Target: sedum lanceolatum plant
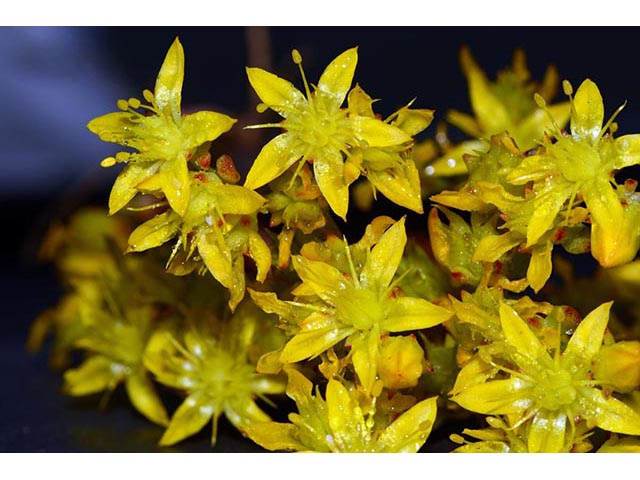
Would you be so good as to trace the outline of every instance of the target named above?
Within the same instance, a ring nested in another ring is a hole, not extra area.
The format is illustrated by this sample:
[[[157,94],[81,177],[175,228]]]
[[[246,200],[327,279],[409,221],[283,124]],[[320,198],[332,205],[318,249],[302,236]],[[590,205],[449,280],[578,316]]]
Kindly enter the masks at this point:
[[[246,69],[247,80],[259,98],[258,113],[275,112],[280,121],[244,126],[225,114],[205,111],[182,115],[183,47],[176,38],[160,68],[153,93],[116,102],[119,110],[91,120],[87,127],[101,139],[126,148],[101,162],[102,167],[119,166],[106,211],[89,208],[50,228],[40,253],[57,265],[65,289],[59,303],[35,319],[27,344],[34,351],[51,335],[51,366],[64,372],[64,394],[99,397],[103,405],[115,389],[124,388],[133,408],[157,425],[160,447],[175,445],[205,429],[216,445],[219,422],[226,422],[249,440],[271,451],[360,452],[454,451],[459,452],[607,452],[640,451],[640,262],[635,260],[640,244],[640,198],[628,167],[640,164],[640,134],[618,135],[617,111],[605,121],[605,104],[597,84],[586,78],[575,91],[567,80],[562,83],[566,101],[550,104],[560,83],[557,71],[550,66],[542,83],[532,80],[522,51],[516,51],[512,64],[492,82],[464,47],[460,59],[469,87],[471,114],[450,110],[445,120],[472,138],[452,146],[442,126],[426,138],[435,113],[412,100],[385,116],[374,110],[375,99],[355,81],[358,47],[347,49],[328,64],[315,85],[307,80],[299,51],[291,55],[301,74],[301,88],[273,73],[252,66]],[[279,132],[251,156],[245,179],[217,140],[233,128],[276,128]],[[593,275],[577,278],[573,264],[592,257]],[[378,193],[397,206],[394,214],[379,211]]]

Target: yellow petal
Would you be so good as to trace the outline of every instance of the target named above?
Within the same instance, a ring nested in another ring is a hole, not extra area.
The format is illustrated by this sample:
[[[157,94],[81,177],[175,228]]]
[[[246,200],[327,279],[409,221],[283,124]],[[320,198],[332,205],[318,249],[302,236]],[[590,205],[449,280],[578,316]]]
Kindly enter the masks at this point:
[[[175,236],[178,232],[180,224],[180,219],[173,211],[167,211],[154,217],[137,227],[131,234],[128,241],[128,252],[138,252],[159,246],[163,244]]]
[[[543,356],[548,355],[544,346],[524,321],[520,317],[513,308],[501,301],[500,306],[500,319],[506,342],[515,348],[518,354],[537,363]],[[519,364],[517,357],[515,362]]]
[[[247,188],[254,190],[264,185],[282,174],[301,157],[303,153],[299,145],[293,144],[294,137],[289,133],[283,133],[270,140],[261,150],[248,173],[244,186]]]
[[[552,257],[553,243],[547,240],[546,244],[541,245],[537,245],[532,249],[530,262],[527,271],[527,280],[532,289],[537,293],[542,289],[551,275],[552,271]]]
[[[629,135],[625,135],[615,139],[615,144],[617,153],[614,164],[612,166],[613,169],[621,169],[630,166],[640,164],[640,134],[633,134]]]
[[[138,129],[139,125],[131,120],[133,115],[128,112],[112,112],[93,119],[87,124],[87,128],[93,133],[97,135],[102,141],[116,143],[125,146],[129,146],[130,140],[135,137],[134,132]]]
[[[356,137],[370,147],[389,147],[411,142],[412,138],[399,128],[388,124],[375,118],[359,116],[349,117]]]
[[[453,317],[453,312],[445,308],[439,306],[420,298],[406,297],[400,297],[391,302],[385,319],[381,324],[383,329],[390,332],[397,332],[413,330],[418,330],[431,327],[442,323]]]
[[[573,104],[574,110],[571,119],[571,133],[575,136],[595,141],[600,134],[604,118],[604,107],[602,97],[596,84],[588,78],[580,85],[573,100]]]
[[[534,206],[532,215],[527,228],[527,246],[534,245],[546,233],[552,228],[557,215],[564,204],[566,200],[568,200],[572,193],[572,184],[566,184],[563,189],[561,185],[554,185],[548,189],[544,189],[538,192],[534,201]]]
[[[154,92],[155,102],[161,112],[165,115],[173,118],[174,122],[178,123],[181,113],[181,96],[184,74],[184,53],[183,48],[178,38],[176,38],[167,53],[157,78]]]
[[[209,400],[205,393],[199,391],[188,396],[179,407],[172,417],[168,427],[160,440],[159,445],[164,446],[172,445],[199,432],[212,418],[216,413],[213,405]]]
[[[280,361],[284,363],[293,363],[310,358],[316,357],[332,346],[338,343],[352,333],[354,329],[344,328],[338,328],[334,326],[330,326],[322,329],[298,333],[286,344],[280,356]]]
[[[100,392],[108,388],[112,388],[118,383],[118,378],[112,369],[113,362],[107,358],[99,355],[88,357],[78,368],[67,370],[64,374],[64,385],[63,389],[66,394],[73,396],[81,396],[88,395]]]
[[[237,120],[220,113],[209,111],[200,111],[183,117],[182,117],[180,129],[182,134],[186,137],[186,143],[183,149],[190,149],[198,147],[208,141],[212,141],[216,139],[224,133],[230,130]]]
[[[352,352],[352,361],[354,369],[362,386],[366,392],[372,392],[374,384],[377,378],[377,364],[379,348],[379,338],[374,332],[367,334],[361,333],[351,338]]]
[[[607,397],[600,390],[593,388],[584,388],[579,392],[590,404],[589,412],[593,415],[592,419],[598,427],[608,431],[613,432],[631,435],[640,435],[640,414],[623,402],[611,396]]]
[[[503,255],[513,248],[521,244],[522,242],[522,238],[513,232],[507,232],[501,235],[492,235],[484,237],[480,240],[472,258],[473,262],[481,261],[490,262],[495,262]]]
[[[130,164],[124,167],[116,179],[111,190],[109,200],[109,214],[113,215],[129,203],[129,202],[139,191],[137,187],[140,183],[156,174],[160,167],[161,162],[140,162]]]
[[[301,256],[293,256],[292,259],[293,266],[300,279],[306,284],[322,299],[331,304],[335,303],[336,294],[342,290],[346,289],[349,284],[342,272],[327,263],[309,260]]]
[[[307,449],[298,439],[296,434],[298,427],[293,424],[287,424],[272,422],[256,423],[244,426],[242,429],[243,433],[249,437],[253,441],[264,448],[271,451],[303,451]]]
[[[463,175],[469,172],[468,171],[464,158],[465,155],[476,155],[488,151],[488,143],[483,140],[467,140],[447,150],[445,154],[432,162],[426,167],[425,171],[428,176],[439,177],[445,177]]]
[[[448,191],[446,190],[438,194],[430,196],[429,199],[434,202],[450,207],[465,211],[473,211],[482,212],[491,210],[491,207],[476,195],[462,191]]]
[[[469,92],[472,108],[479,123],[486,137],[511,129],[511,119],[507,110],[500,100],[494,95],[486,78],[480,70],[474,69],[468,72],[467,78],[469,85]]]
[[[606,345],[602,347],[598,355],[598,361],[595,367],[594,374],[597,381],[608,384],[613,385],[616,391],[625,392],[629,392],[640,387],[640,342],[636,341],[623,341],[610,345]]]
[[[564,351],[564,357],[575,356],[585,360],[593,359],[600,349],[604,338],[604,334],[608,323],[610,310],[613,302],[608,302],[602,304],[586,316],[580,323],[571,337]]]
[[[313,165],[314,169],[314,176],[318,184],[319,188],[333,212],[346,221],[346,217],[349,204],[349,190],[344,177],[344,163],[342,158],[342,154],[338,151],[331,151],[315,160]]]
[[[215,207],[220,213],[227,214],[249,215],[257,212],[266,201],[266,199],[254,191],[242,186],[224,184],[220,184],[211,189],[211,193],[215,200]]]
[[[216,230],[213,232],[205,232],[200,234],[198,238],[198,251],[208,269],[211,273],[221,284],[227,288],[232,288],[234,282],[233,261],[230,250],[224,241],[220,232]]]
[[[375,115],[372,108],[374,101],[361,87],[358,83],[348,94],[348,103],[349,111],[354,114],[360,116],[374,117]]]
[[[528,451],[531,453],[557,453],[563,451],[565,444],[565,434],[567,419],[565,413],[542,410],[535,415],[532,421],[528,436]]]
[[[407,106],[405,106],[391,116],[396,116],[392,123],[395,126],[399,128],[412,137],[419,134],[431,124],[434,116],[434,111],[427,109],[412,109]]]
[[[511,132],[519,148],[523,151],[531,149],[537,146],[537,142],[543,139],[545,133],[552,133],[555,129],[549,115],[554,119],[559,128],[563,129],[570,117],[571,113],[571,105],[569,101],[561,103],[547,106],[548,113],[542,109],[536,109],[530,114],[516,127],[515,131]]]
[[[405,218],[403,217],[388,229],[384,233],[376,244],[371,250],[362,269],[360,276],[360,281],[366,286],[370,288],[376,288],[377,291],[382,292],[389,286],[401,261],[407,239],[405,228]]]
[[[336,380],[330,380],[327,386],[326,393],[326,400],[329,423],[333,436],[333,440],[338,447],[337,450],[343,452],[355,452],[362,451],[364,447],[368,446],[368,430],[365,424],[364,417],[362,411],[351,397],[347,389]]]
[[[378,443],[380,450],[384,452],[405,453],[416,453],[422,446],[431,432],[437,413],[437,396],[424,400],[418,403],[405,412],[383,431],[379,438]]]
[[[325,69],[319,80],[317,88],[317,94],[331,99],[333,104],[337,107],[341,106],[351,86],[358,59],[357,46],[345,51],[333,60]]]
[[[271,251],[270,249],[260,234],[254,232],[250,232],[249,237],[249,252],[256,265],[257,269],[256,279],[260,282],[264,282],[271,267],[272,261]]]
[[[174,211],[183,217],[189,205],[190,197],[190,176],[186,160],[182,158],[178,158],[172,161],[165,161],[162,165],[158,174],[162,186],[162,190],[166,197],[169,204]]]
[[[247,67],[246,71],[249,81],[259,98],[268,106],[283,116],[286,117],[288,111],[297,106],[306,102],[306,100],[301,92],[290,82],[260,68]]]
[[[446,119],[447,121],[461,130],[465,133],[473,137],[479,138],[486,134],[483,131],[481,126],[474,117],[465,113],[452,109],[447,112]]]
[[[450,399],[464,408],[471,411],[484,414],[502,414],[506,415],[515,414],[520,414],[526,411],[531,405],[530,395],[531,385],[518,378],[512,378],[505,380],[496,380],[481,384],[469,386],[459,393]]]
[[[454,386],[449,393],[451,395],[457,395],[465,389],[470,386],[481,384],[491,377],[494,376],[497,371],[496,367],[493,366],[483,360],[478,356],[474,356],[458,373]]]
[[[404,166],[395,168],[378,171],[372,169],[368,171],[367,176],[369,180],[377,190],[390,200],[396,204],[412,210],[418,213],[423,213],[423,207],[419,174],[415,164],[411,161],[407,161]]]
[[[127,377],[125,384],[128,395],[135,408],[147,418],[153,422],[164,426],[168,426],[169,420],[166,410],[155,389],[152,381],[146,373],[144,369],[138,368]]]

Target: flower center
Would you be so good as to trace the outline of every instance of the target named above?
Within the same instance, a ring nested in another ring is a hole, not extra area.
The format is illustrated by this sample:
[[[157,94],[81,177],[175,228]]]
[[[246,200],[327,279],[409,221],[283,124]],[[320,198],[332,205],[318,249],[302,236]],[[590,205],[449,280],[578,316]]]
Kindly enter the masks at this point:
[[[576,140],[571,137],[560,137],[557,142],[549,147],[557,161],[561,174],[568,180],[574,182],[581,182],[589,180],[595,177],[601,170],[601,160],[600,155],[596,148],[590,144],[585,140]]]
[[[338,299],[336,303],[336,316],[341,323],[351,325],[360,330],[369,330],[384,319],[384,304],[381,298],[373,291],[366,289],[353,288],[355,289],[347,289]]]
[[[574,402],[577,396],[576,390],[572,383],[572,378],[569,372],[565,370],[546,370],[543,373],[536,390],[537,395],[543,408],[554,411],[559,409]]]
[[[299,109],[296,115],[289,116],[282,124],[285,129],[298,137],[300,141],[309,146],[310,156],[317,156],[323,149],[340,150],[346,149],[347,145],[353,143],[351,129],[346,117],[346,112],[330,104],[321,97],[315,96],[306,106]]]

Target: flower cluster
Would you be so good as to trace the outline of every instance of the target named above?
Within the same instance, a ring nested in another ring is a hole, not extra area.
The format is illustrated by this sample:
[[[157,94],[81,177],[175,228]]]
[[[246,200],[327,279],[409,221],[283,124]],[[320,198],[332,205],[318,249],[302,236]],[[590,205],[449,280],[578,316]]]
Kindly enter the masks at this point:
[[[32,326],[27,346],[34,351],[52,334],[51,366],[64,370],[64,393],[74,396],[101,394],[103,401],[122,384],[134,409],[164,430],[157,432],[160,446],[174,445],[212,425],[212,445],[216,443],[218,421],[223,416],[249,440],[269,450],[332,452],[415,452],[423,449],[431,433],[450,421],[486,422],[486,428],[465,428],[450,437],[449,449],[458,452],[533,452],[640,451],[640,261],[635,261],[640,244],[640,200],[635,179],[619,180],[640,162],[640,134],[617,135],[616,112],[605,122],[603,97],[595,83],[587,78],[575,92],[568,81],[561,83],[568,101],[548,106],[560,82],[555,68],[549,68],[542,83],[533,82],[522,51],[515,52],[513,65],[491,82],[464,47],[461,57],[473,115],[451,110],[446,120],[473,138],[453,146],[440,126],[434,140],[416,141],[434,119],[434,112],[409,102],[385,118],[373,110],[375,101],[354,79],[359,49],[349,48],[330,62],[315,85],[308,83],[298,50],[291,54],[302,76],[302,90],[273,73],[249,66],[245,74],[260,100],[258,112],[274,111],[282,120],[243,128],[277,128],[281,131],[257,151],[244,181],[228,154],[214,153],[215,141],[237,123],[229,116],[211,111],[181,114],[184,50],[176,38],[160,69],[154,91],[144,90],[143,99],[118,100],[119,111],[96,118],[87,127],[101,139],[127,148],[101,162],[104,167],[124,164],[111,189],[108,212],[85,210],[50,230],[41,253],[56,264],[66,287],[59,304],[43,313]],[[359,208],[372,209],[379,193],[406,212],[390,217],[377,212],[356,228],[348,216],[351,199]],[[588,253],[598,262],[592,277],[576,278],[571,256]],[[287,413],[274,422],[265,406]],[[164,395],[178,398],[172,413]],[[415,223],[427,203],[427,219]]]

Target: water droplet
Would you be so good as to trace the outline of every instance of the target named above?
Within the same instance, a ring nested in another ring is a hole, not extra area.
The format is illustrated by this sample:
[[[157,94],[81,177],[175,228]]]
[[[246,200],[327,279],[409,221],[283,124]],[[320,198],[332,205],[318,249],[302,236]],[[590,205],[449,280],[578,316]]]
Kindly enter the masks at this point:
[[[453,158],[449,158],[447,161],[447,165],[451,168],[453,168],[457,165],[457,161]]]
[[[425,173],[425,174],[430,176],[434,174],[435,173],[435,169],[433,166],[429,165],[424,169]]]

